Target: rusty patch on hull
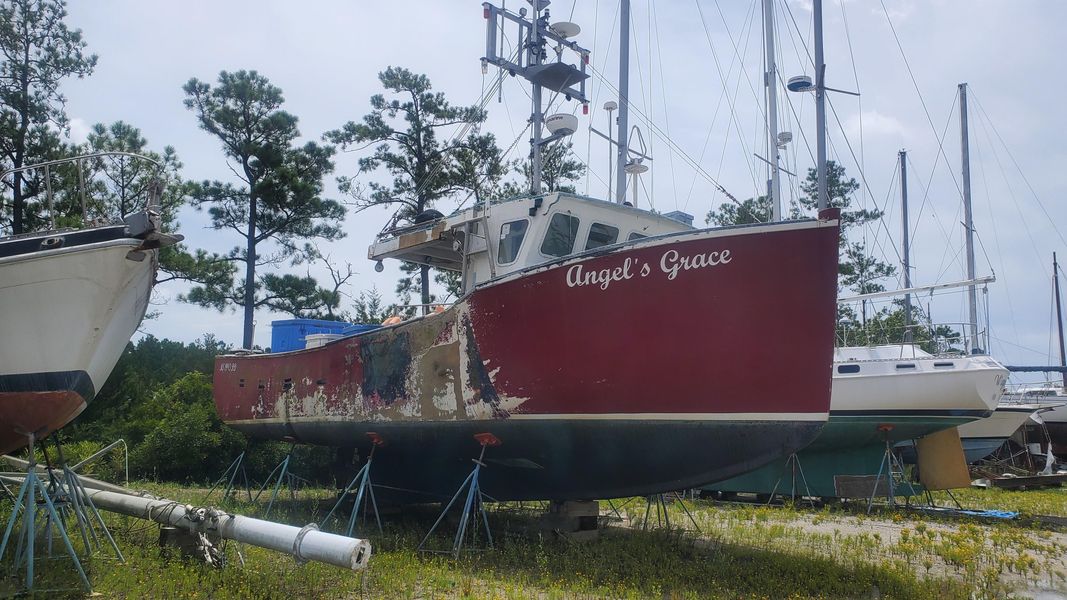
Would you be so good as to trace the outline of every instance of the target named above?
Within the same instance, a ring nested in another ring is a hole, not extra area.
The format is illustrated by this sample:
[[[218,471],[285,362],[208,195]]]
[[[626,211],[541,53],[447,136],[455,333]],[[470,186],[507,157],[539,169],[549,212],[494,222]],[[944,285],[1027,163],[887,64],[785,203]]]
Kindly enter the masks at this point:
[[[406,374],[411,365],[411,349],[407,332],[400,332],[380,339],[371,339],[359,346],[360,359],[363,366],[362,393],[365,401],[371,407],[392,405],[395,401],[407,399],[407,395],[405,390]]]

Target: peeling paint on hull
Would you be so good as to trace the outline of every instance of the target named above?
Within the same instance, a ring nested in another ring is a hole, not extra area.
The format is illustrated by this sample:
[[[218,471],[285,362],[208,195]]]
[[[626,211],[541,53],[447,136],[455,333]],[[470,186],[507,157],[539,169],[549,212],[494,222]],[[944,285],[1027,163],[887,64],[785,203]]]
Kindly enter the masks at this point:
[[[376,457],[375,480],[380,484],[438,497],[453,493],[479,450],[471,435],[488,430],[504,442],[489,451],[484,490],[498,499],[585,498],[651,493],[719,480],[757,467],[808,444],[827,420],[836,294],[837,227],[833,221],[688,232],[565,260],[489,282],[443,313],[337,340],[319,348],[279,354],[219,356],[215,371],[215,401],[222,420],[252,435],[276,439],[290,437],[306,443],[367,449],[366,431],[380,432],[389,444]],[[629,260],[634,276],[615,279],[608,285],[569,285],[567,271],[579,263],[586,272],[609,272]],[[671,269],[664,257],[704,256],[729,250],[730,261],[710,267],[695,259],[693,269]]]

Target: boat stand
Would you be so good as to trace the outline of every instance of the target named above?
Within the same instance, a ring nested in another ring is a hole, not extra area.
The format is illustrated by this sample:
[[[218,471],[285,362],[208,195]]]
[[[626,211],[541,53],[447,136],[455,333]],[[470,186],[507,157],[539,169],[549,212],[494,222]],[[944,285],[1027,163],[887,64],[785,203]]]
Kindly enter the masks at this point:
[[[251,488],[244,463],[246,451],[242,451],[238,457],[232,462],[220,478],[212,487],[205,496],[203,501],[205,504],[214,491],[225,482],[225,486],[223,490],[222,501],[236,499],[236,495],[238,491],[244,491],[247,496],[248,502],[252,502]]]
[[[501,446],[501,441],[491,433],[480,433],[473,436],[481,446],[479,457],[473,460],[475,466],[446,506],[434,524],[418,546],[418,551],[445,553],[452,554],[453,558],[457,558],[462,549],[468,525],[473,525],[472,538],[476,532],[479,517],[484,527],[487,540],[486,550],[493,548],[493,542],[484,505],[486,497],[481,490],[479,479],[480,469],[485,466],[483,461],[487,446]],[[465,502],[451,550],[447,551],[433,550],[425,548],[427,542],[437,528],[443,521],[452,507],[463,492],[467,490]]]
[[[12,511],[0,543],[0,560],[4,558],[17,521],[21,524],[15,536],[17,540],[14,555],[14,570],[18,570],[25,564],[25,591],[31,594],[34,590],[34,577],[35,565],[38,558],[35,554],[35,542],[40,532],[47,536],[49,556],[54,535],[58,533],[87,593],[92,593],[92,589],[65,527],[65,521],[61,518],[49,493],[48,487],[38,474],[34,451],[35,439],[33,434],[29,434],[28,455],[28,464],[25,476],[19,488]],[[45,520],[39,524],[38,511],[44,512]],[[60,591],[58,590],[36,590],[40,591]]]
[[[295,443],[290,443],[289,449],[285,457],[270,473],[255,496],[251,501],[256,502],[273,480],[276,484],[273,486],[271,496],[263,516],[265,520],[269,515],[277,498],[283,482],[287,485],[290,495],[290,500],[295,499],[295,493],[304,479],[294,474],[289,471],[289,466],[292,454],[295,447]]]
[[[370,470],[376,448],[385,444],[383,438],[375,432],[367,432],[372,444],[370,452],[364,465],[340,495],[337,501],[322,522],[324,527],[328,524],[331,518],[344,502],[350,493],[355,489],[355,499],[352,507],[347,529],[345,534],[349,537],[354,537],[356,521],[362,504],[366,508],[364,503],[365,493],[369,498],[369,503],[375,518],[379,534],[383,532],[379,513],[370,477]]]
[[[893,451],[893,446],[889,438],[889,433],[893,428],[892,424],[878,425],[878,431],[882,433],[885,441],[885,449],[868,503],[866,514],[870,514],[873,507],[874,499],[877,495],[879,483],[884,475],[887,488],[887,500],[890,508],[894,508],[896,504],[895,497],[895,489],[898,481],[906,483],[911,492],[909,497],[918,495],[911,483],[904,479],[904,467]]]
[[[72,514],[82,539],[86,552],[92,553],[100,549],[102,542],[101,538],[105,538],[118,561],[126,562],[109,530],[74,468],[67,466],[58,437],[54,437],[61,472],[58,478],[54,476],[53,471],[49,471],[51,497],[60,515],[66,519],[68,512]],[[46,448],[42,447],[46,464],[50,464]],[[49,540],[49,555],[52,541],[50,536]]]
[[[654,505],[655,507],[656,526],[660,527],[665,525],[668,531],[672,528],[671,527],[666,499],[667,494],[661,493],[646,497],[646,509],[642,523],[641,529],[644,531],[650,529],[650,514]],[[702,533],[700,528],[685,503],[684,497],[678,496],[675,500],[680,506],[698,534]],[[684,527],[678,527],[684,531]]]
[[[781,475],[773,488],[767,503],[769,506],[773,499],[788,469],[791,473],[791,477],[790,500],[795,503],[797,498],[797,478],[798,472],[804,488],[804,494],[801,499],[807,498],[811,506],[815,508],[815,503],[811,498],[811,493],[798,455],[795,452],[790,454],[785,463]]]

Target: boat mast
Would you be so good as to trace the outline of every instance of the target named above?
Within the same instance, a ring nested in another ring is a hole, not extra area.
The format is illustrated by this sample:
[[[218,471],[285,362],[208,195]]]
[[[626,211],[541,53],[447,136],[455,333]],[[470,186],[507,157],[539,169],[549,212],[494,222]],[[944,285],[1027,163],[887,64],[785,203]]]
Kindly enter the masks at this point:
[[[1059,284],[1059,272],[1056,254],[1054,251],[1053,255],[1054,279],[1054,287],[1056,311],[1060,357],[1060,367],[1067,367],[1067,353],[1065,353],[1064,333],[1061,306],[1061,300]],[[1063,389],[1067,389],[1067,369],[1061,371]]]
[[[542,152],[541,147],[543,116],[542,111],[542,86],[538,83],[532,80],[532,108],[530,120],[532,128],[531,151],[531,194],[540,196],[542,177]],[[542,63],[544,56],[544,44],[539,33],[542,27],[541,18],[541,10],[550,3],[545,0],[531,0],[534,26],[529,28],[530,39],[527,44],[528,56],[527,62],[528,66],[534,68]]]
[[[766,89],[768,148],[769,170],[768,193],[771,209],[771,221],[780,221],[782,208],[780,186],[779,153],[777,110],[777,74],[775,58],[774,0],[764,0],[763,4],[766,52],[765,85]]]
[[[630,0],[621,0],[620,11],[620,42],[619,103],[617,154],[616,165],[616,182],[615,199],[618,204],[626,203],[626,189],[627,185],[625,168],[628,162],[628,74],[630,26]]]
[[[904,275],[904,285],[905,289],[911,288],[909,226],[907,187],[906,150],[900,150],[898,154],[900,165],[900,175],[903,230],[902,259]],[[911,319],[912,313],[911,294],[904,294],[904,324],[905,328],[904,337],[905,343],[912,343],[913,333],[911,329]]]
[[[965,236],[966,243],[967,279],[974,279],[976,275],[973,234],[974,230],[973,223],[969,155],[968,115],[967,102],[967,83],[958,84],[960,99],[960,117],[961,139],[962,167]],[[968,289],[969,323],[971,343],[970,353],[976,354],[981,352],[977,339],[978,331],[977,300],[976,286],[970,285]]]
[[[588,114],[588,100],[586,93],[587,67],[589,63],[589,51],[567,38],[579,34],[580,28],[573,23],[561,22],[550,25],[547,8],[551,0],[530,0],[533,10],[532,18],[527,20],[528,10],[522,7],[517,14],[495,6],[488,2],[483,3],[483,16],[486,21],[486,53],[481,59],[483,74],[491,63],[512,75],[518,75],[529,81],[532,86],[531,137],[531,167],[530,188],[533,195],[540,195],[542,186],[542,147],[572,134],[577,126],[577,119],[572,115],[553,115],[548,118],[549,135],[545,137],[542,132],[546,124],[542,106],[542,93],[544,88],[557,93],[568,100],[576,100],[582,104],[583,114]],[[518,27],[518,35],[514,39],[524,40],[526,52],[517,56],[517,63],[508,58],[512,51],[503,47],[505,38],[502,28],[509,23]],[[565,48],[575,52],[580,58],[578,66],[563,63],[562,53]],[[554,43],[556,61],[547,61],[546,43]]]
[[[816,72],[815,79],[817,145],[817,192],[818,198],[817,205],[819,212],[828,207],[826,161],[825,82],[825,69],[823,43],[823,33],[822,0],[813,0],[813,7],[815,68]]]

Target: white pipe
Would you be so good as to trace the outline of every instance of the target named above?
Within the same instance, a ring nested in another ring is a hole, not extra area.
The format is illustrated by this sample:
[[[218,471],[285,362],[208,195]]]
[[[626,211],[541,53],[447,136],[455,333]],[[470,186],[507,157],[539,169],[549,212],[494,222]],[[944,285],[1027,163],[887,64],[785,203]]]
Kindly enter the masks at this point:
[[[320,531],[314,523],[302,528],[228,513],[213,507],[195,507],[164,499],[146,498],[100,490],[88,491],[88,496],[98,508],[137,518],[147,519],[193,532],[217,535],[223,538],[292,555],[299,561],[316,561],[352,570],[360,570],[366,567],[371,553],[371,547],[368,541]]]

